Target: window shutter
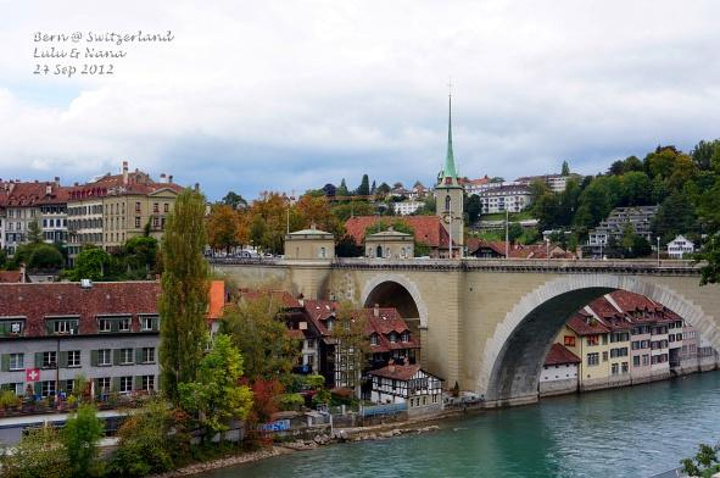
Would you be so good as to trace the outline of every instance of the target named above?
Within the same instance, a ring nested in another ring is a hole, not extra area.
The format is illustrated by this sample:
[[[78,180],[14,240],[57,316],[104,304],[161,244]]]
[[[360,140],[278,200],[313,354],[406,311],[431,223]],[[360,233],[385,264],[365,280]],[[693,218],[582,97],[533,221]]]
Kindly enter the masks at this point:
[[[40,382],[35,382],[34,387],[34,391],[35,395],[41,395],[42,391],[41,384]]]
[[[141,376],[135,376],[134,379],[134,390],[141,390],[143,389],[142,385],[142,381],[143,377]]]
[[[156,317],[152,319],[152,327],[154,331],[160,330],[159,329],[159,318]]]
[[[119,330],[119,320],[110,320],[111,328],[111,332],[118,332]]]
[[[100,385],[100,380],[97,378],[94,379],[94,388],[95,396],[99,396],[102,393]]]
[[[41,352],[37,352],[39,353],[35,353],[35,367],[38,368],[42,368],[43,364],[43,353]]]
[[[135,351],[135,362],[139,364],[142,363],[143,363],[143,349],[141,348],[136,348]]]
[[[112,380],[112,391],[114,392],[118,392],[120,389],[120,377],[113,377]]]
[[[5,372],[9,371],[10,367],[10,355],[8,354],[3,354],[2,356],[1,369],[4,373]]]
[[[67,380],[60,380],[59,383],[59,391],[62,392],[67,392]]]
[[[68,352],[66,351],[61,351],[59,354],[59,359],[58,366],[61,368],[67,368],[68,364]]]
[[[120,349],[115,349],[111,352],[113,352],[113,364],[115,365],[119,365],[121,361],[120,358]]]
[[[91,350],[91,366],[98,366],[98,350]]]
[[[50,335],[54,334],[54,325],[55,321],[46,321],[46,335]]]

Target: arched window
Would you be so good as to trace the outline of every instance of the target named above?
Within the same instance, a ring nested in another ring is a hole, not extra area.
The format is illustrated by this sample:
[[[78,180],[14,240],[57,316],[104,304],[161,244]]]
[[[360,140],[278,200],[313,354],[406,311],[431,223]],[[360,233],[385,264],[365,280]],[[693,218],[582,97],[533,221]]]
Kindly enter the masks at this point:
[[[448,195],[445,200],[445,211],[450,211],[451,209],[451,197]]]
[[[319,257],[321,258],[325,258],[326,256],[326,251],[325,247],[320,247],[319,253]]]
[[[378,245],[376,251],[376,257],[381,258],[383,257],[383,253],[382,248],[380,245]]]

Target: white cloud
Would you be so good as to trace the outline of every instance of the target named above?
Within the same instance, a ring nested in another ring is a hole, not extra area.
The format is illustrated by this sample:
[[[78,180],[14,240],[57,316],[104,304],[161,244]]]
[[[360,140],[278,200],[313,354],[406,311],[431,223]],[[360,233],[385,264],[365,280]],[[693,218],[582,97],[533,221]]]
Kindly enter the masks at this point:
[[[455,148],[462,173],[472,177],[486,174],[510,177],[558,170],[564,158],[582,172],[593,173],[606,168],[611,159],[631,154],[642,155],[659,143],[673,143],[687,149],[700,139],[718,137],[718,87],[720,39],[714,21],[720,11],[717,2],[699,1],[688,5],[667,1],[610,2],[537,1],[344,1],[206,2],[182,0],[161,5],[136,0],[98,6],[88,1],[6,3],[0,54],[0,176],[43,177],[56,175],[77,180],[118,167],[122,158],[154,173],[171,172],[183,183],[201,182],[215,198],[231,188],[251,197],[262,189],[302,190],[345,178],[353,186],[365,171],[379,181],[431,181],[442,163],[445,147],[446,83],[452,75],[455,94]],[[116,62],[114,77],[65,79],[33,76],[33,32],[137,31],[173,31],[177,40],[167,45],[128,45],[128,56]]]

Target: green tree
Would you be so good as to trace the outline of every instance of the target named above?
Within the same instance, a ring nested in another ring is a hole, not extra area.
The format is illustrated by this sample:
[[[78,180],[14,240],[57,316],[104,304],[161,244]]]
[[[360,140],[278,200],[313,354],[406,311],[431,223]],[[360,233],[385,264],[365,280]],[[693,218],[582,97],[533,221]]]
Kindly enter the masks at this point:
[[[160,330],[160,352],[161,378],[164,392],[173,403],[178,403],[178,385],[195,381],[198,365],[202,359],[206,342],[206,316],[208,304],[208,265],[203,255],[206,239],[204,214],[205,210],[205,197],[198,192],[186,189],[177,197],[174,208],[167,221],[167,225],[162,242],[162,258],[164,270],[161,281],[162,291],[158,308],[159,314],[162,318]]]
[[[652,203],[652,184],[647,174],[643,172],[632,171],[626,173],[620,177],[620,182],[622,190],[621,194],[622,198],[620,205],[627,206],[637,206],[648,205]]]
[[[149,236],[136,236],[127,240],[123,247],[123,263],[127,271],[128,276],[135,279],[146,279],[150,275],[157,271],[157,259],[159,250],[157,239]]]
[[[361,183],[356,192],[358,196],[367,196],[371,193],[370,192],[369,178],[367,174],[364,174],[362,178]]]
[[[694,207],[684,192],[674,192],[665,199],[660,206],[652,224],[652,231],[655,236],[660,236],[665,244],[672,240],[679,234],[686,234],[697,231],[697,219]]]
[[[342,178],[340,186],[336,189],[336,195],[342,197],[346,197],[350,195],[346,184],[345,178]]]
[[[230,207],[235,210],[246,209],[248,205],[246,200],[240,195],[232,191],[230,191],[222,198],[221,202],[222,204]]]
[[[187,451],[189,442],[184,435],[181,421],[175,420],[174,412],[167,402],[157,399],[149,401],[140,409],[129,415],[118,432],[119,441],[118,448],[113,455],[109,467],[110,476],[137,477],[161,473],[171,470],[175,464]]]
[[[200,362],[196,382],[179,384],[179,393],[185,410],[198,414],[201,424],[215,433],[227,430],[229,420],[243,420],[247,415],[252,403],[252,393],[246,385],[240,385],[239,381],[243,374],[243,361],[239,350],[233,345],[229,336],[221,334],[214,337],[212,350]]]
[[[281,309],[279,303],[269,294],[264,294],[255,299],[242,298],[240,302],[229,307],[225,311],[221,329],[223,333],[230,335],[234,344],[239,350],[243,358],[243,366],[246,377],[252,382],[260,378],[269,379],[280,378],[283,382],[287,380],[300,355],[299,343],[289,335],[286,324],[278,318]]]
[[[693,161],[700,170],[710,170],[712,167],[712,158],[720,148],[720,139],[715,139],[717,140],[707,142],[702,139],[693,149],[691,153]]]
[[[510,243],[514,243],[521,237],[523,233],[523,229],[521,225],[516,222],[511,222],[508,227],[508,236]]]
[[[29,270],[51,270],[63,268],[62,267],[65,261],[61,252],[53,245],[42,243],[34,243],[28,245],[32,247],[27,262],[27,266]]]
[[[72,471],[72,477],[96,476],[99,472],[97,459],[99,451],[97,445],[104,432],[104,425],[97,417],[94,405],[84,404],[79,407],[76,414],[69,417],[61,435]]]
[[[464,209],[467,213],[467,216],[469,224],[474,224],[479,218],[482,211],[482,202],[478,194],[473,194],[466,198],[466,204]]]
[[[682,468],[683,472],[692,477],[697,477],[710,478],[718,472],[720,471],[720,461],[718,460],[717,451],[712,447],[705,444],[700,444],[698,453],[694,457],[681,460]]]
[[[716,283],[720,282],[720,236],[716,233],[709,238],[698,255],[698,260],[702,261],[706,261],[701,268],[702,277],[701,278],[701,285]]]
[[[383,196],[387,195],[391,190],[391,188],[387,183],[383,182],[378,186],[376,190],[376,194]]]
[[[109,269],[112,259],[110,255],[101,248],[91,245],[85,245],[77,256],[74,263],[74,268],[69,273],[70,279],[76,281],[83,279],[89,279],[95,281],[100,281],[105,279],[106,270]]]
[[[23,436],[18,444],[11,451],[7,449],[0,449],[0,466],[3,478],[29,478],[33,477],[54,478],[63,478],[71,476],[71,466],[58,432],[54,427],[43,427],[38,429],[30,429],[27,434]]]
[[[39,244],[43,241],[42,231],[37,220],[31,221],[28,225],[28,232],[27,234],[28,242],[32,244]]]
[[[570,169],[568,162],[569,161],[563,161],[562,165],[561,174],[563,176],[568,176],[571,174]]]

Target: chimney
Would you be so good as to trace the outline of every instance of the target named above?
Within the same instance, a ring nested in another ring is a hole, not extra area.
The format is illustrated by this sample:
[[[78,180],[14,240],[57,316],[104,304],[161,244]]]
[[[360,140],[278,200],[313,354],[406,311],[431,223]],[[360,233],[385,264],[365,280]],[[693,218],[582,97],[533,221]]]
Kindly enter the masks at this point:
[[[195,192],[199,192],[200,188],[199,187],[199,183],[195,183],[194,188]]]
[[[60,178],[56,176],[55,178],[54,176],[54,182],[56,186],[59,186],[60,184]]]
[[[379,304],[376,303],[374,306],[373,313],[375,317],[379,317],[380,313],[380,309]]]
[[[78,182],[74,182],[74,187],[78,187],[79,185],[79,183]]]
[[[161,173],[160,176],[160,183],[164,183],[163,184],[167,183],[167,175],[165,173]]]
[[[45,191],[45,195],[48,196],[52,194],[52,184],[46,184]]]
[[[27,282],[26,277],[26,267],[24,262],[20,264],[20,266],[19,271],[21,275],[20,281],[21,283],[25,283]]]
[[[128,163],[127,161],[123,161],[122,164],[122,170],[123,180],[123,184],[127,185],[128,183]]]
[[[168,178],[168,183],[172,184],[173,182],[173,175],[169,175]]]

